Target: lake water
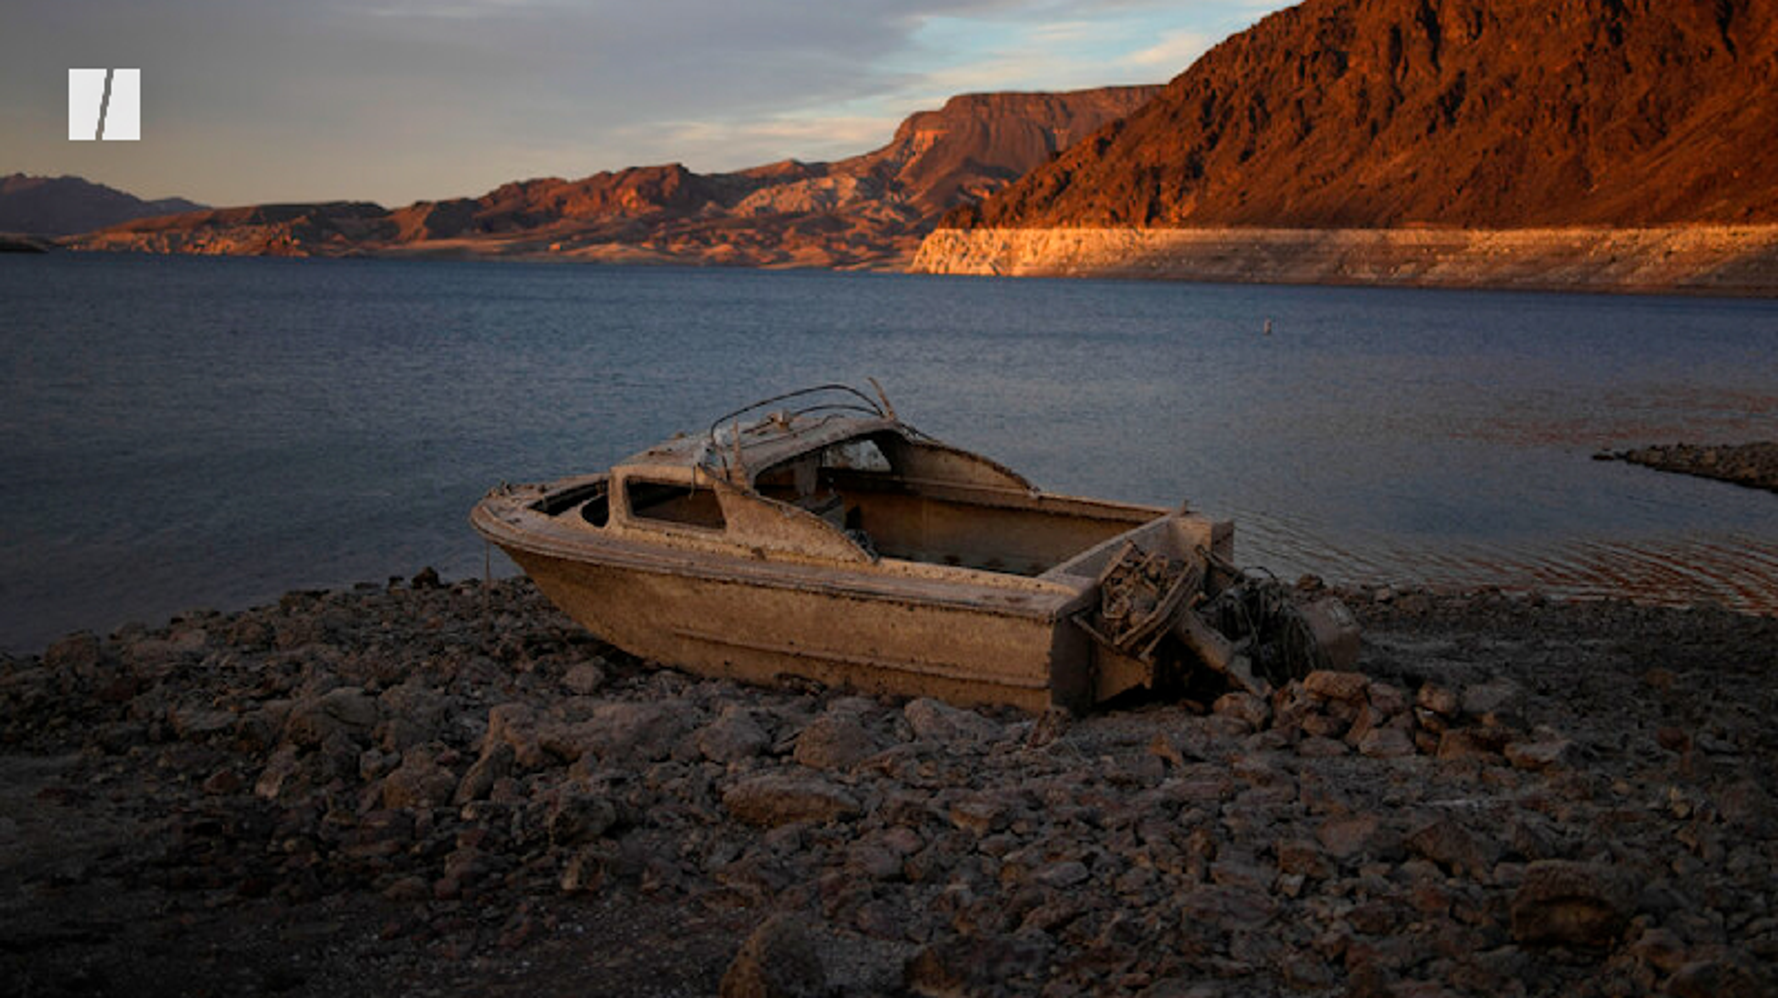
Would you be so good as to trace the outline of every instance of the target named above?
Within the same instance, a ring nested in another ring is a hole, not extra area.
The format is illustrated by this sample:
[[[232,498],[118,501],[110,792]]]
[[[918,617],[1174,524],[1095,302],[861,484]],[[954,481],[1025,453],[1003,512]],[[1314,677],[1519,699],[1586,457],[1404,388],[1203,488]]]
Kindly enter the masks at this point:
[[[473,263],[13,255],[0,257],[0,649],[33,650],[65,631],[265,602],[292,588],[337,587],[436,566],[447,578],[481,575],[485,553],[465,514],[490,485],[590,470],[756,398],[812,383],[880,378],[904,419],[940,438],[997,457],[1050,490],[1193,507],[1236,519],[1238,559],[1290,577],[1309,570],[1335,580],[1501,586],[1680,603],[1709,599],[1760,612],[1778,612],[1778,495],[1588,459],[1594,450],[1658,442],[1778,439],[1778,301],[986,279],[831,273]]]

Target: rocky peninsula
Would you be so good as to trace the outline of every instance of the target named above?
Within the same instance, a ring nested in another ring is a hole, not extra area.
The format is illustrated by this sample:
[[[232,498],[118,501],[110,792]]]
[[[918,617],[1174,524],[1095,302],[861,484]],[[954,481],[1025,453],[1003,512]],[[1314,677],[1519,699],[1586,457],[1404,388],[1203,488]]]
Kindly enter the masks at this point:
[[[1602,452],[1594,456],[1600,460],[1620,460],[1658,470],[1707,478],[1778,492],[1778,441],[1763,441],[1736,445],[1700,445],[1688,444],[1656,445],[1613,452]]]
[[[932,701],[865,698],[828,688],[746,688],[628,659],[557,614],[524,580],[443,584],[431,573],[347,591],[291,593],[276,605],[230,614],[194,610],[159,627],[67,636],[38,655],[0,659],[0,979],[7,994],[1076,995],[1766,995],[1778,984],[1778,806],[1767,778],[1778,763],[1778,620],[1703,606],[1681,610],[1503,595],[1366,588],[1342,592],[1367,628],[1359,672],[1318,673],[1267,696],[1134,705],[1081,717],[964,710]]]

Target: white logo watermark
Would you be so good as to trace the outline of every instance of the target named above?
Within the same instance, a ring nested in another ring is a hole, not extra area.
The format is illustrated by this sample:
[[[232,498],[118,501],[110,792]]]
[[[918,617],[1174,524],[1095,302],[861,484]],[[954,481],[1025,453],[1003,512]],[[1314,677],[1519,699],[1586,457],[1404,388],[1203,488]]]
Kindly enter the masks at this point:
[[[133,141],[140,138],[141,70],[134,68],[104,69],[68,69],[68,113],[69,139],[75,141]]]

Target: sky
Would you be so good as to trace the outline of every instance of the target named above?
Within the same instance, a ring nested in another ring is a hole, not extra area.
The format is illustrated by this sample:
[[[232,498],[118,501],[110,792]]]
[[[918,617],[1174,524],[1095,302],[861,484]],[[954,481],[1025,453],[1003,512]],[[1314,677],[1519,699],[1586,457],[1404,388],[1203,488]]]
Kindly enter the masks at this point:
[[[149,198],[180,196],[215,205],[343,199],[398,204],[479,194],[510,180],[547,176],[575,177],[636,165],[679,162],[700,173],[736,169],[791,157],[814,162],[860,154],[887,143],[900,119],[963,92],[1066,89],[1169,81],[1217,41],[1290,4],[1273,0],[313,0],[0,0],[0,173],[75,174]],[[142,138],[134,143],[68,140],[68,68],[140,68]]]

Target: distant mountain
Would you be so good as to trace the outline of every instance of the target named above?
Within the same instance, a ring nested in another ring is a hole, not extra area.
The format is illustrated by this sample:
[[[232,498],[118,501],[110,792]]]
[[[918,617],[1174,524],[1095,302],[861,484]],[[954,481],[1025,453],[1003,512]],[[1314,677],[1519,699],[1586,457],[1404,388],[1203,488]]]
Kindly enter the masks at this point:
[[[1222,43],[1170,83],[1158,98],[978,205],[958,208],[945,227],[988,229],[1111,227],[1156,228],[1252,227],[1350,229],[1424,226],[1487,229],[1583,226],[1627,227],[1778,222],[1778,0],[1307,0]]]
[[[15,173],[0,178],[0,231],[45,236],[63,236],[86,232],[141,218],[193,211],[205,207],[181,197],[146,201],[124,192],[74,176],[44,177]]]
[[[511,255],[623,261],[668,261],[776,266],[886,267],[904,264],[946,209],[990,195],[1105,124],[1136,109],[1160,87],[1106,88],[1065,93],[1004,93],[955,96],[941,110],[917,113],[902,123],[888,146],[835,163],[780,162],[731,173],[699,174],[677,164],[602,172],[577,180],[550,178],[509,183],[478,197],[417,203],[390,211],[362,203],[274,205],[212,210],[116,226],[77,241],[82,247],[160,252],[304,255]]]

